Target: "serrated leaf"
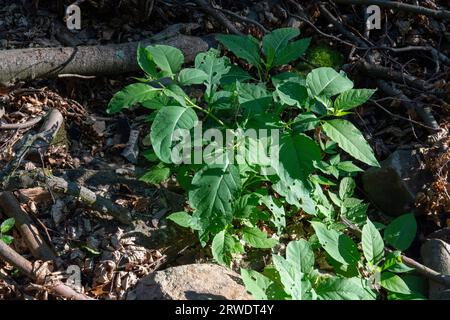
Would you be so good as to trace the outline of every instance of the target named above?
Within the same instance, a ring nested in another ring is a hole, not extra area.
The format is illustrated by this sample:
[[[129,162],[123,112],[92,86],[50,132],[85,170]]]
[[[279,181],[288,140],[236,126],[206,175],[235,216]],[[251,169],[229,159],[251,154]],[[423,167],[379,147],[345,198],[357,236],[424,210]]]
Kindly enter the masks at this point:
[[[185,85],[201,84],[208,79],[208,75],[202,70],[193,68],[186,68],[182,70],[181,70],[178,77],[178,82],[179,80],[180,85],[187,86]]]
[[[292,124],[292,129],[297,133],[302,133],[308,131],[313,130],[317,127],[320,122],[316,115],[310,112],[305,112],[300,114],[295,118],[293,123]]]
[[[375,265],[376,265],[380,262],[384,255],[384,243],[382,238],[379,232],[370,220],[367,220],[367,222],[364,226],[362,230],[362,243],[363,253],[367,261]]]
[[[0,226],[0,233],[4,234],[11,230],[14,227],[15,223],[15,219],[13,218],[9,218],[4,221],[3,222]]]
[[[227,230],[224,230],[215,235],[212,242],[211,248],[214,259],[221,264],[228,266],[230,266],[232,259],[232,254],[239,252],[238,247],[236,244],[237,240],[232,236],[225,231]]]
[[[210,49],[209,51],[198,54],[195,59],[195,68],[204,71],[208,76],[205,84],[207,89],[206,92],[206,99],[211,99],[212,95],[216,91],[217,87],[220,82],[222,77],[230,71],[230,68],[228,58],[224,57],[219,57],[219,52],[214,49]]]
[[[171,46],[163,45],[151,45],[146,47],[147,51],[151,53],[152,59],[159,68],[164,72],[166,76],[171,76],[178,72],[184,62],[184,57],[182,52],[177,48]]]
[[[196,113],[191,108],[187,108],[176,106],[168,106],[159,110],[151,127],[151,140],[154,152],[164,163],[172,163],[171,151],[173,135],[176,129],[181,129],[190,130],[195,126],[198,120]]]
[[[122,109],[129,108],[133,106],[138,103],[141,103],[147,100],[150,100],[156,97],[156,96],[161,89],[156,88],[144,83],[135,83],[127,86],[120,91],[114,94],[108,105],[107,112],[109,113],[113,113],[121,111]]]
[[[293,266],[299,270],[303,273],[308,274],[313,270],[314,264],[314,254],[309,243],[305,239],[301,239],[297,241],[292,241],[287,245],[286,252],[286,259],[293,264]]]
[[[149,184],[158,184],[168,179],[170,175],[170,168],[167,167],[162,164],[158,164],[144,174],[139,180],[145,182]]]
[[[305,53],[311,41],[311,38],[307,38],[298,40],[289,44],[284,48],[274,57],[273,66],[280,66],[288,63],[297,59]]]
[[[350,89],[340,94],[336,99],[334,105],[335,110],[349,110],[361,105],[367,101],[376,91],[372,89]]]
[[[227,162],[224,164],[215,164],[207,165],[195,174],[189,194],[189,203],[196,210],[195,215],[199,217],[204,229],[218,230],[222,228],[226,225],[231,222],[233,211],[233,202],[241,188],[241,183],[238,168],[234,165]]]
[[[349,177],[344,177],[341,181],[339,187],[339,196],[341,200],[345,200],[345,199],[350,197],[353,195],[356,185],[355,180]]]
[[[299,29],[295,28],[279,28],[264,36],[262,42],[262,47],[267,59],[267,64],[272,65],[275,57],[280,54],[281,50],[285,48],[288,44],[290,40],[298,36],[300,33]]]
[[[183,227],[190,227],[192,220],[192,216],[187,213],[183,211],[179,211],[181,212],[176,212],[169,215],[167,218],[168,219]]]
[[[344,75],[335,71],[333,68],[323,67],[312,70],[307,76],[306,81],[307,86],[310,90],[312,95],[317,98],[324,96],[328,98],[353,88],[353,82]]]
[[[363,172],[363,170],[354,164],[350,161],[345,161],[337,164],[337,168],[342,171],[350,173],[361,172]]]
[[[277,228],[279,234],[280,232],[281,234],[282,230],[286,227],[286,224],[285,211],[283,206],[282,203],[276,202],[275,201],[273,197],[269,195],[261,197],[261,201],[271,212],[273,216],[271,220]]]
[[[320,243],[326,252],[335,260],[345,265],[356,265],[360,259],[360,255],[356,245],[351,238],[344,234],[332,229],[328,230],[326,226],[322,223],[314,221],[310,222],[313,227],[318,238]]]
[[[271,248],[277,244],[278,242],[277,240],[272,238],[268,238],[266,233],[260,230],[259,228],[255,227],[252,228],[248,227],[244,227],[242,230],[242,235],[243,239],[246,243],[252,247],[257,248]]]
[[[397,218],[390,223],[386,228],[384,232],[384,238],[387,243],[391,245],[398,250],[403,251],[409,248],[413,241],[416,235],[417,229],[417,224],[415,218],[413,214],[406,214]]]
[[[255,67],[259,67],[260,62],[259,51],[259,45],[257,39],[249,35],[245,36],[229,35],[219,35],[215,38],[221,43],[229,50],[238,57],[244,59]]]
[[[272,258],[275,266],[280,276],[280,279],[284,287],[284,289],[293,299],[298,300],[312,300],[311,285],[309,281],[304,278],[304,274],[300,270],[295,268],[293,264],[285,259],[281,256],[277,255],[273,255]]]
[[[349,121],[341,119],[335,119],[323,123],[322,127],[327,136],[339,145],[339,147],[357,159],[371,166],[380,166],[370,146],[364,138],[360,131]]]

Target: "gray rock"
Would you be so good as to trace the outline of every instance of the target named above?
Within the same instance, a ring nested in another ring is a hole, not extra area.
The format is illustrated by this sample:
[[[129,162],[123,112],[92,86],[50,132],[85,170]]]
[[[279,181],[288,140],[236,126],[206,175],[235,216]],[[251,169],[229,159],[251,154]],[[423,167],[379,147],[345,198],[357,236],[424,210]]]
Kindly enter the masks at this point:
[[[189,265],[177,266],[153,273],[139,281],[135,289],[128,294],[127,299],[132,300],[226,300],[251,300],[252,298],[246,291],[238,274],[222,266],[214,264],[191,264]]]
[[[450,245],[441,240],[437,239],[429,239],[422,245],[421,252],[423,263],[430,268],[442,274],[446,275],[450,278]],[[444,286],[440,284],[430,280],[429,283],[429,299],[436,300],[450,300],[450,290]]]
[[[386,214],[393,216],[398,216],[403,214],[412,209],[417,195],[421,190],[423,186],[430,178],[429,173],[422,169],[420,163],[419,156],[416,151],[404,150],[397,150],[389,156],[390,157],[381,163],[381,168],[369,168],[363,175],[362,179],[364,191],[375,206]]]

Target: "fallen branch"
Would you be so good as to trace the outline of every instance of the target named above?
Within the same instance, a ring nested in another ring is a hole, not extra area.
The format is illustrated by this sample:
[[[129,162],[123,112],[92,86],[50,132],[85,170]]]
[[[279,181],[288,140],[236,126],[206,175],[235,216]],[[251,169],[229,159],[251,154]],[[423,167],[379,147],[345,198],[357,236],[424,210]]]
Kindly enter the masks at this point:
[[[25,211],[21,208],[19,203],[11,192],[7,191],[0,193],[0,207],[7,216],[15,219],[15,226],[21,235],[28,247],[34,257],[46,261],[57,261],[58,257],[43,239],[34,223]]]
[[[195,3],[206,13],[212,17],[216,19],[225,27],[230,31],[228,32],[238,35],[243,35],[228,19],[223,13],[214,8],[205,0],[194,0]]]
[[[376,0],[334,0],[334,2],[344,4],[367,5],[365,6],[376,5],[382,7],[399,10],[400,11],[406,11],[411,13],[420,14],[426,15],[438,19],[450,19],[450,11],[446,10],[435,10],[423,7],[416,5],[409,4],[396,1]]]
[[[18,80],[28,80],[43,77],[52,77],[62,74],[74,74],[92,76],[90,75],[127,73],[139,70],[136,60],[136,52],[139,42],[131,42],[129,43],[99,46],[88,46],[53,48],[37,48],[6,50],[0,51],[0,84],[7,85]],[[199,52],[206,51],[209,47],[208,43],[199,37],[180,35],[165,39],[158,43],[178,47],[184,53],[186,62],[192,62]],[[151,40],[149,41],[142,41],[142,45],[148,45],[155,42]]]
[[[0,258],[13,266],[18,269],[24,274],[30,278],[34,281],[42,282],[44,280],[41,276],[37,274],[31,262],[24,258],[16,252],[10,247],[1,241],[0,242]],[[59,296],[72,300],[93,300],[93,299],[83,294],[77,292],[71,288],[67,286],[61,282],[56,280],[52,283],[44,286],[46,288],[53,294]]]
[[[8,130],[25,129],[31,127],[32,127],[38,123],[42,120],[42,117],[37,117],[23,123],[16,123],[12,124],[6,123],[0,123],[0,130]]]

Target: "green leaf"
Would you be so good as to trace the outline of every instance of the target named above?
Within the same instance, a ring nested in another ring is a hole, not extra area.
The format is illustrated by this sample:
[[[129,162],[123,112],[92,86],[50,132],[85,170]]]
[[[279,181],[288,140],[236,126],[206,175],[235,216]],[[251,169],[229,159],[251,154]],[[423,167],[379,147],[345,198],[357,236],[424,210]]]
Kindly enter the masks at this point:
[[[158,184],[165,181],[166,180],[170,177],[170,168],[166,167],[164,164],[160,163],[159,164],[155,166],[144,174],[139,180],[145,182],[149,184]]]
[[[144,47],[139,44],[137,51],[137,61],[141,69],[148,74],[155,78],[157,78],[156,64],[155,63],[152,58],[151,53]]]
[[[210,49],[209,51],[198,54],[195,59],[195,68],[204,71],[208,76],[205,84],[207,89],[205,94],[207,101],[212,97],[214,92],[216,91],[217,87],[220,82],[222,77],[227,74],[230,70],[228,58],[224,57],[219,57],[219,51],[214,49]]]
[[[345,199],[350,197],[353,195],[356,185],[354,179],[353,179],[349,177],[344,177],[341,181],[339,187],[339,196],[341,200],[345,200]]]
[[[184,61],[184,57],[182,52],[177,48],[171,46],[163,45],[151,45],[146,48],[150,53],[155,64],[163,71],[166,76],[171,76],[179,71]]]
[[[299,134],[294,136],[285,134],[280,139],[279,162],[276,169],[277,173],[281,180],[288,183],[296,179],[303,180],[307,178],[309,174],[314,171],[313,162],[315,160],[317,161],[321,159],[321,152],[319,147],[312,139],[305,135]]]
[[[127,86],[120,91],[114,94],[108,105],[107,112],[109,113],[113,113],[121,111],[122,109],[129,108],[133,106],[138,103],[141,103],[147,100],[150,100],[156,97],[156,96],[161,89],[153,87],[147,84],[143,83],[135,83]]]
[[[278,201],[274,200],[273,196],[268,195],[266,196],[261,197],[261,201],[271,212],[273,216],[271,220],[277,228],[278,232],[279,233],[283,232],[282,231],[286,226],[286,215],[283,204]]]
[[[345,265],[356,265],[360,259],[360,255],[356,245],[351,238],[346,235],[335,230],[328,230],[324,224],[320,222],[312,221],[311,224],[313,227],[318,238],[320,243],[326,252],[335,260]]]
[[[320,282],[316,290],[318,296],[320,300],[375,300],[375,295],[373,291],[364,283],[364,280],[356,277],[350,278],[343,278],[334,277],[330,278],[327,278]]]
[[[284,82],[280,84],[276,87],[276,91],[282,103],[291,106],[296,106],[300,108],[304,107],[308,98],[308,95],[306,87],[296,82],[291,82],[287,81],[289,82]]]
[[[375,265],[376,265],[380,262],[384,255],[384,243],[382,238],[379,232],[370,220],[368,219],[366,224],[362,230],[362,246],[364,255],[367,261]]]
[[[271,66],[273,62],[275,57],[280,54],[281,50],[285,48],[288,44],[290,40],[298,36],[300,33],[299,29],[295,28],[279,28],[264,36],[262,42],[262,47],[267,59],[267,63]]]
[[[0,241],[2,241],[6,244],[9,245],[13,242],[14,238],[12,236],[6,235],[1,235],[0,237]]]
[[[275,246],[278,242],[277,240],[272,238],[268,238],[266,233],[260,230],[259,228],[255,227],[252,228],[248,227],[244,227],[242,230],[243,239],[246,243],[252,247],[257,248],[271,248]]]
[[[380,166],[370,146],[364,138],[360,131],[349,121],[341,119],[335,119],[323,123],[322,127],[328,137],[338,144],[342,149],[357,159],[371,166]]]
[[[247,291],[249,291],[254,299],[261,300],[268,300],[267,292],[269,287],[272,283],[270,279],[263,275],[255,271],[251,270],[241,269],[241,277],[243,281]]]
[[[327,67],[323,67],[312,70],[307,76],[306,81],[307,86],[310,90],[312,95],[317,98],[318,97],[324,96],[328,98],[353,88],[353,82],[350,80],[343,74],[337,72],[332,68]]]
[[[238,81],[236,89],[238,93],[238,101],[242,109],[246,110],[250,114],[253,116],[263,114],[272,103],[272,97],[267,90],[263,84],[239,83]]]
[[[361,105],[367,101],[376,91],[372,89],[351,89],[344,92],[339,95],[336,99],[334,105],[335,110],[349,110],[356,107]]]
[[[311,287],[311,283],[306,279],[304,279],[304,274],[300,270],[295,268],[293,264],[285,259],[281,256],[277,255],[273,255],[272,257],[274,265],[279,273],[281,281],[284,287],[284,289],[293,299],[298,300],[312,300]]]
[[[253,37],[249,35],[245,36],[229,35],[219,35],[215,38],[221,43],[229,50],[238,57],[244,59],[255,67],[259,67],[260,63],[259,50],[259,45],[258,40]]]
[[[231,65],[229,71],[220,78],[220,82],[222,85],[226,85],[235,84],[236,81],[240,82],[244,82],[244,81],[253,79],[252,76],[241,68],[237,66],[233,65]]]
[[[391,245],[398,250],[403,251],[409,248],[413,241],[416,235],[417,230],[417,226],[415,218],[413,214],[406,214],[397,218],[390,223],[386,228],[384,232],[384,238],[387,243]]]
[[[0,233],[4,234],[11,230],[14,227],[15,223],[15,219],[13,218],[7,218],[0,226]]]
[[[311,41],[311,38],[306,38],[291,43],[280,51],[278,55],[276,55],[273,62],[272,66],[278,66],[286,64],[292,61],[297,59],[305,53]]]
[[[204,229],[208,229],[219,230],[232,221],[233,208],[232,203],[237,196],[241,188],[241,183],[238,168],[228,162],[224,164],[214,164],[206,166],[196,173],[192,181],[192,185],[189,194],[189,203],[196,210],[195,215],[199,217]]]
[[[410,294],[412,293],[410,289],[403,279],[397,275],[387,271],[382,273],[381,272],[381,276],[380,285],[387,290],[393,292],[403,294]]]
[[[292,123],[292,128],[296,133],[300,133],[308,131],[313,130],[317,127],[320,122],[316,115],[310,112],[306,112],[299,114],[294,120],[293,125]]]
[[[293,266],[299,270],[303,273],[308,274],[313,270],[314,264],[314,254],[309,244],[305,239],[301,239],[297,241],[291,241],[287,246],[286,253],[286,257],[287,261],[291,262]]]
[[[342,171],[350,173],[361,172],[363,172],[363,170],[357,166],[355,165],[350,161],[345,161],[337,164],[337,168]]]
[[[173,213],[166,218],[168,219],[183,227],[190,227],[192,220],[192,216],[187,213],[183,211],[179,211],[181,212],[177,212]]]
[[[239,241],[229,234],[224,230],[217,234],[213,239],[211,247],[212,253],[215,260],[221,264],[228,266],[232,265],[231,264],[232,258],[232,254],[240,252],[242,248],[239,246]]]
[[[185,68],[179,73],[178,80],[180,84],[180,85],[187,86],[185,85],[201,84],[208,79],[208,75],[202,70],[193,68]]]
[[[198,120],[196,113],[191,108],[187,108],[176,106],[168,106],[159,110],[152,125],[151,132],[151,141],[155,153],[164,163],[172,163],[171,151],[173,135],[176,129],[181,129],[190,130],[195,126]]]

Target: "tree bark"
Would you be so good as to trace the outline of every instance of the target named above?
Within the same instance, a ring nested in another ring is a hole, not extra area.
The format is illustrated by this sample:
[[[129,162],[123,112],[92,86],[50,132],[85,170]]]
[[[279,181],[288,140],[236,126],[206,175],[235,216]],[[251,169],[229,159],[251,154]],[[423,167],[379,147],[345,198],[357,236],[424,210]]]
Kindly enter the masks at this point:
[[[99,46],[88,46],[53,48],[39,48],[4,50],[0,52],[0,84],[7,85],[19,80],[30,80],[42,77],[52,77],[62,74],[96,75],[103,74],[118,74],[136,71],[139,69],[136,59],[136,52],[139,42],[131,42],[129,43]],[[186,62],[192,62],[199,52],[206,51],[209,47],[208,43],[204,40],[198,37],[188,36],[179,34],[179,35],[160,41],[158,43],[177,47],[184,53]],[[153,41],[143,41],[141,45],[150,45]]]

